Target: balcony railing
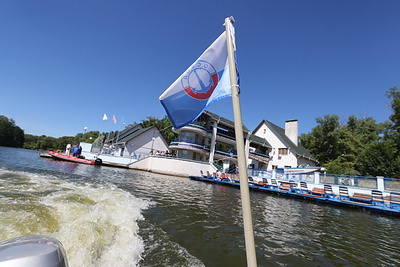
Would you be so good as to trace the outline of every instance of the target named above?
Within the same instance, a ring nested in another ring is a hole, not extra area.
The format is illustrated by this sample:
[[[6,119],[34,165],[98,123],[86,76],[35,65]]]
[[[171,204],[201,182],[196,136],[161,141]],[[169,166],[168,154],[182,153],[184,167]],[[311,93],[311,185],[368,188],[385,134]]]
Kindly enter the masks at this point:
[[[377,186],[377,178],[375,177],[352,176],[345,175],[329,174],[328,174],[321,174],[320,176],[321,182],[328,184],[335,184],[349,186],[361,187],[370,188],[376,188]]]
[[[228,157],[237,158],[237,153],[235,152],[236,153],[228,151],[216,150],[215,153],[221,155]]]
[[[217,136],[224,137],[232,140],[236,140],[235,135],[233,133],[231,134],[225,132],[220,130],[217,130]]]
[[[171,141],[170,146],[183,146],[192,147],[198,149],[200,149],[208,151],[211,149],[208,147],[203,143],[197,143],[187,139],[175,139]]]
[[[193,122],[189,124],[185,127],[191,127],[200,129],[207,132],[212,132],[208,129],[207,129],[205,125],[204,124],[204,123]]]
[[[175,139],[171,141],[170,146],[181,146],[204,150],[204,151],[209,153],[210,151],[210,147],[202,143],[197,143],[192,141],[188,139]],[[216,148],[215,153],[223,156],[237,158],[237,153],[236,151],[228,150],[223,150]]]
[[[256,156],[267,158],[269,158],[269,155],[264,153],[258,152],[254,151],[256,152],[250,152],[250,154],[252,154]]]

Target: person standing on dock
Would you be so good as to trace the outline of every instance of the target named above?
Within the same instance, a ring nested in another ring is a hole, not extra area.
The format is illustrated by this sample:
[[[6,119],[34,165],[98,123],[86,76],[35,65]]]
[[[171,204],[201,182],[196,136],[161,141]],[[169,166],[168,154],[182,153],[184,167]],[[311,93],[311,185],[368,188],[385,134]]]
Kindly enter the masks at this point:
[[[77,155],[76,157],[80,158],[81,156],[82,151],[82,147],[79,145],[78,144]]]
[[[71,144],[67,144],[66,148],[65,155],[69,155],[68,156],[70,155]]]
[[[79,145],[75,145],[72,149],[73,156],[76,157],[77,157],[78,153]]]

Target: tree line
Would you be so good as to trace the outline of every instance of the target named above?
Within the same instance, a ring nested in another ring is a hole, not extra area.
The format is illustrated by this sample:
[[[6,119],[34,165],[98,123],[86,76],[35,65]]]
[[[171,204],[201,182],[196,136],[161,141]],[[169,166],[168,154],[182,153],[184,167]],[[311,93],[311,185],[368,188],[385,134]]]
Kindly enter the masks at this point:
[[[400,177],[400,93],[396,87],[390,89],[386,92],[386,96],[391,100],[392,113],[389,118],[391,120],[381,123],[377,123],[372,117],[360,118],[353,116],[349,116],[345,123],[341,123],[341,119],[337,114],[327,115],[316,119],[317,125],[307,134],[300,135],[300,143],[314,155],[319,161],[319,165],[325,167],[328,173],[335,174],[356,175],[369,176]]]
[[[22,147],[25,141],[24,131],[18,126],[16,125],[14,120],[6,117],[2,115],[0,115],[0,146],[17,147]]]
[[[98,142],[99,138],[104,140],[104,134],[100,135],[100,131],[91,131],[84,133],[79,133],[74,136],[65,136],[57,138],[52,137],[44,135],[40,136],[33,135],[29,134],[25,134],[25,141],[22,147],[27,149],[31,149],[43,151],[48,151],[52,150],[55,151],[59,150],[64,151],[67,144],[75,145],[81,142],[92,143],[97,142],[102,144],[102,142]]]
[[[84,133],[79,133],[74,136],[65,136],[57,138],[44,135],[38,136],[37,135],[25,134],[23,130],[15,124],[15,121],[0,114],[0,146],[15,147],[45,151],[56,150],[65,150],[67,144],[78,144],[81,142],[91,143],[98,146],[102,146],[106,138],[106,133],[101,133],[98,131],[91,131]],[[160,131],[161,131],[168,143],[178,136],[172,130],[172,124],[167,115],[161,119],[154,117],[148,117],[140,122],[145,127],[156,125]],[[136,122],[127,126],[130,127],[138,123]]]
[[[327,173],[338,174],[371,176],[400,177],[400,91],[394,87],[387,90],[386,95],[391,101],[392,114],[387,122],[377,123],[372,117],[358,118],[352,115],[347,118],[344,123],[338,115],[332,114],[316,118],[317,125],[307,134],[303,134],[299,137],[300,143],[318,159],[319,165],[327,169]],[[20,147],[39,150],[64,150],[67,143],[76,144],[80,142],[94,143],[101,146],[106,134],[96,131],[92,131],[85,133],[79,133],[74,136],[66,136],[55,138],[43,135],[37,136],[26,134],[20,127],[16,126],[14,120],[0,115],[0,146]],[[168,142],[178,137],[172,130],[172,124],[166,115],[164,118],[148,117],[140,122],[145,127],[156,125]]]

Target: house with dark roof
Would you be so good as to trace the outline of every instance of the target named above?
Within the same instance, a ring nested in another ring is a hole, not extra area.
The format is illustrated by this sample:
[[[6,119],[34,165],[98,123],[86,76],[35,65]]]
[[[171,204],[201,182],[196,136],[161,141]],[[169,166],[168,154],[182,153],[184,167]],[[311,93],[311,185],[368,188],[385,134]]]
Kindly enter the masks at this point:
[[[279,168],[292,167],[312,167],[316,166],[318,162],[316,158],[306,149],[302,145],[298,143],[298,120],[289,120],[285,122],[285,129],[278,126],[267,120],[263,120],[255,129],[252,133],[255,135],[268,141],[271,148],[269,155],[269,161],[266,169],[271,170]]]

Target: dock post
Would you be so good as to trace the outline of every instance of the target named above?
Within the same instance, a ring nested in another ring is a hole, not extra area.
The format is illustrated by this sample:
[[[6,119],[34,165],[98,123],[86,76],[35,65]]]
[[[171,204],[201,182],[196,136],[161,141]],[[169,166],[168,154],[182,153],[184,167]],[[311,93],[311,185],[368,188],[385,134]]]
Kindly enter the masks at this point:
[[[320,182],[320,173],[318,172],[314,172],[314,182],[315,184],[319,184]]]
[[[377,190],[382,191],[382,192],[385,191],[384,178],[383,176],[379,176],[375,177],[377,178]]]

